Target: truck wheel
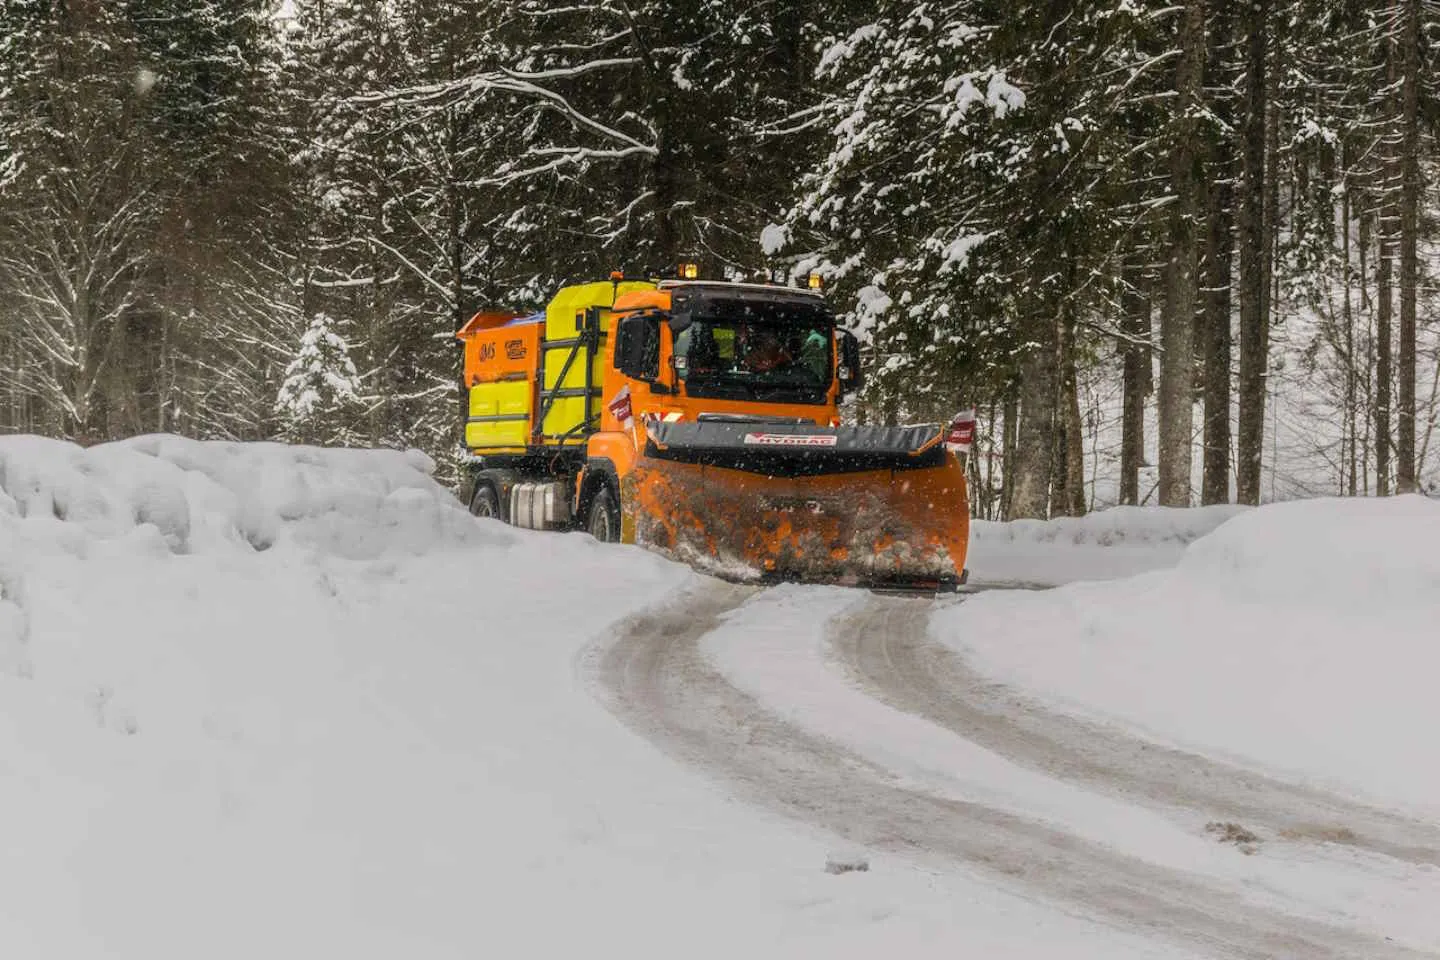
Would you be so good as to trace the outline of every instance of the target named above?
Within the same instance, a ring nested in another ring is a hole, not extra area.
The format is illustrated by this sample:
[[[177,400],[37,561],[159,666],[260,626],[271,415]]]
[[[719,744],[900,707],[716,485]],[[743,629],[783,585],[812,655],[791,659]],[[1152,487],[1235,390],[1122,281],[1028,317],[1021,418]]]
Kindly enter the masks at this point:
[[[587,521],[588,532],[596,539],[602,542],[619,542],[621,534],[621,517],[618,503],[610,485],[606,483],[601,485],[591,500]]]
[[[499,499],[494,486],[487,481],[480,481],[477,485],[470,506],[470,511],[475,517],[500,519]]]

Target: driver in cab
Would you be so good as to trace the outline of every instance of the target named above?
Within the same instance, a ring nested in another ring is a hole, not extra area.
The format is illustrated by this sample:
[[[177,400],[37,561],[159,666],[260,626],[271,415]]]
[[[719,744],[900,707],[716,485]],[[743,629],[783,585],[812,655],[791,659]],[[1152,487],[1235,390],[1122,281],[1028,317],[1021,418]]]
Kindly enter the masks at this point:
[[[753,326],[741,329],[741,344],[743,351],[742,368],[753,373],[766,373],[781,369],[793,363],[793,358],[786,349],[777,333],[769,328]]]

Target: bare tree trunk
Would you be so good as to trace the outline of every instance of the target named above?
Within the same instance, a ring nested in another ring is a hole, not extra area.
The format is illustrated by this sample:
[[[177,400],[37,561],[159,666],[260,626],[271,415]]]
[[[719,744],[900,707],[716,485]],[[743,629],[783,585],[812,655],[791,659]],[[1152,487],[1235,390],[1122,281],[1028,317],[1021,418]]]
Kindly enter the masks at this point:
[[[1399,239],[1399,315],[1397,481],[1397,492],[1403,494],[1416,492],[1416,308],[1418,269],[1417,244],[1420,189],[1418,108],[1420,0],[1403,0],[1403,19],[1401,36],[1402,106],[1401,129]]]
[[[1186,4],[1181,36],[1182,53],[1176,73],[1177,109],[1180,115],[1176,141],[1171,153],[1171,187],[1176,196],[1170,223],[1170,244],[1161,332],[1163,350],[1159,396],[1159,502],[1166,506],[1190,506],[1191,500],[1194,329],[1198,289],[1197,285],[1199,189],[1197,122],[1205,48],[1205,14],[1202,0],[1191,0]]]
[[[1391,458],[1393,439],[1391,417],[1393,372],[1393,314],[1394,302],[1393,277],[1397,212],[1395,192],[1395,158],[1394,154],[1392,96],[1397,70],[1393,33],[1387,40],[1387,86],[1382,108],[1386,116],[1381,128],[1380,144],[1381,168],[1380,209],[1377,228],[1378,250],[1376,270],[1377,301],[1376,308],[1376,386],[1374,441],[1376,457],[1376,495],[1382,497],[1390,495]]]
[[[995,432],[999,414],[999,405],[997,399],[992,395],[986,414],[985,453],[983,460],[984,468],[982,473],[980,465],[981,458],[974,456],[970,457],[980,490],[980,497],[972,499],[972,503],[977,503],[980,508],[978,515],[986,519],[995,519],[998,495],[994,485],[997,442]]]
[[[1233,241],[1232,188],[1227,181],[1232,169],[1227,159],[1216,167],[1217,181],[1211,186],[1209,200],[1209,229],[1206,246],[1204,333],[1204,403],[1202,504],[1216,504],[1229,502],[1230,459],[1231,265]]]
[[[1362,193],[1360,206],[1357,212],[1356,258],[1357,264],[1356,290],[1359,298],[1358,306],[1364,317],[1364,349],[1359,368],[1359,398],[1357,402],[1357,429],[1361,431],[1359,457],[1359,495],[1368,497],[1370,493],[1370,459],[1372,444],[1373,412],[1375,396],[1374,372],[1376,359],[1376,349],[1374,331],[1374,304],[1370,289],[1371,259],[1369,253],[1375,231],[1373,209],[1368,193]]]
[[[9,419],[6,426],[16,432],[23,433],[27,432],[24,404],[24,391],[15,387],[9,387]],[[12,375],[20,378],[23,365],[19,333],[12,330],[6,334],[5,341],[8,355],[7,360]],[[0,313],[1,322],[8,324],[14,323],[6,313]]]
[[[1378,232],[1379,250],[1376,268],[1377,298],[1376,321],[1376,343],[1374,431],[1376,474],[1376,495],[1382,497],[1390,495],[1391,409],[1392,355],[1392,318],[1393,296],[1392,271],[1393,243],[1390,233],[1393,209],[1388,197],[1383,201]]]
[[[1209,187],[1206,192],[1207,228],[1203,274],[1203,315],[1202,336],[1198,338],[1203,366],[1203,467],[1201,500],[1203,504],[1227,503],[1230,493],[1231,314],[1234,237],[1234,199],[1235,153],[1233,141],[1222,133],[1209,143]],[[1207,89],[1221,86],[1225,81],[1223,71],[1231,65],[1222,59],[1229,54],[1234,35],[1234,4],[1228,0],[1213,0],[1211,46],[1205,69]],[[1233,107],[1229,95],[1220,95],[1212,108],[1225,126],[1233,126]]]
[[[1244,19],[1246,39],[1246,66],[1241,131],[1242,182],[1238,217],[1239,279],[1239,366],[1237,455],[1237,501],[1243,504],[1258,505],[1265,415],[1265,379],[1268,362],[1268,322],[1263,211],[1265,192],[1265,155],[1269,0],[1255,0]]]
[[[1137,506],[1139,502],[1139,471],[1144,456],[1144,420],[1145,398],[1149,390],[1152,358],[1149,345],[1152,333],[1151,306],[1147,295],[1141,285],[1144,281],[1138,266],[1126,270],[1126,285],[1121,297],[1121,327],[1127,338],[1122,347],[1123,363],[1122,429],[1120,468],[1120,503]]]
[[[389,407],[394,394],[391,368],[382,362],[393,339],[387,327],[389,319],[383,301],[382,281],[385,276],[385,261],[377,244],[372,241],[369,245],[369,298],[363,309],[367,322],[367,330],[369,365],[373,371],[372,388],[376,397],[370,404],[366,419],[367,441],[373,447],[382,446],[390,412]],[[379,231],[385,221],[384,200],[380,184],[373,179],[370,185],[371,217],[372,229]]]
[[[162,306],[159,311],[159,348],[156,409],[156,431],[164,434],[169,426],[168,411],[172,386],[172,374],[170,368],[173,363],[170,357],[170,323],[168,309]]]
[[[1346,371],[1345,392],[1345,430],[1348,452],[1343,467],[1348,471],[1347,478],[1348,496],[1357,496],[1357,383],[1358,375],[1355,348],[1353,298],[1352,294],[1353,276],[1351,257],[1351,190],[1346,188],[1341,199],[1341,239],[1343,262],[1343,315]],[[1342,145],[1342,167],[1348,172],[1348,153]]]
[[[1068,392],[1069,401],[1064,412],[1067,442],[1066,449],[1066,470],[1068,477],[1069,516],[1084,516],[1087,511],[1086,484],[1085,479],[1083,422],[1079,403],[1078,382],[1072,353],[1069,376],[1071,388]]]
[[[1052,348],[1041,346],[1029,351],[1021,366],[1020,395],[1020,417],[1016,434],[1014,465],[1014,482],[1011,506],[1007,519],[1027,518],[1048,519],[1055,431],[1057,388],[1056,351]]]
[[[1280,298],[1277,246],[1282,222],[1279,205],[1281,183],[1280,164],[1279,120],[1281,111],[1277,79],[1285,73],[1284,43],[1277,43],[1274,48],[1274,61],[1268,74],[1266,124],[1266,164],[1264,210],[1262,229],[1262,265],[1264,280],[1263,309],[1266,352],[1268,357],[1271,331],[1279,318]],[[1264,400],[1268,405],[1271,428],[1269,439],[1271,450],[1271,492],[1273,496],[1278,465],[1278,389],[1267,373],[1263,385]]]
[[[1015,452],[1018,445],[1019,394],[1017,382],[1011,380],[1006,386],[1004,398],[1004,427],[1002,437],[1003,448],[1002,461],[1002,480],[999,517],[1008,519],[1011,515],[1014,494],[1015,462]]]
[[[1056,472],[1054,491],[1056,512],[1071,516],[1083,516],[1085,512],[1083,438],[1078,396],[1078,380],[1075,343],[1076,329],[1072,306],[1068,301],[1062,306],[1057,323],[1057,347],[1060,395],[1058,401],[1057,452],[1053,467]]]

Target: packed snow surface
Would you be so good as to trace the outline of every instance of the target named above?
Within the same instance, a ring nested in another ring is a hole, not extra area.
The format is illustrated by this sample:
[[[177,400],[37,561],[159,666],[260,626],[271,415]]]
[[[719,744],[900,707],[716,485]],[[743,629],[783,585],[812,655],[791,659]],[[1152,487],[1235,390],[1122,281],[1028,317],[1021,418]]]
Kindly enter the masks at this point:
[[[1186,547],[1175,568],[1108,583],[1078,583],[1041,594],[986,594],[939,613],[933,629],[985,673],[1082,714],[1130,726],[1157,740],[1223,756],[1385,805],[1404,805],[1423,817],[1440,815],[1440,764],[1434,736],[1440,728],[1440,549],[1440,501],[1409,496],[1380,500],[1315,500],[1270,505],[1235,516]]]
[[[838,850],[832,835],[733,801],[728,788],[676,762],[615,721],[587,690],[586,661],[618,621],[695,583],[691,572],[631,548],[602,546],[584,536],[532,535],[470,518],[432,478],[424,456],[144,438],[91,448],[23,437],[0,439],[0,806],[8,837],[0,874],[0,955],[30,960],[96,958],[600,956],[907,956],[1053,958],[1181,957],[1182,953],[1070,911],[1005,891],[979,875],[883,853]],[[869,869],[833,872],[834,864],[864,861]]]
[[[1220,882],[1238,891],[1246,903],[1295,915],[1335,921],[1425,949],[1440,948],[1440,918],[1429,906],[1440,901],[1440,870],[1394,863],[1341,848],[1289,845],[1256,822],[1249,825],[1263,834],[1265,846],[1262,856],[1236,856],[1236,847],[1217,843],[1203,810],[1159,811],[1136,806],[1120,781],[1111,794],[1060,779],[879,700],[852,677],[856,655],[839,636],[858,611],[878,603],[901,612],[914,600],[882,601],[845,589],[784,586],[757,595],[705,638],[702,646],[712,663],[736,685],[788,721],[849,748],[891,773],[900,783],[916,785],[930,793],[1015,813],[1029,822],[1060,827],[1068,835],[1145,863]],[[1043,647],[1043,634],[1009,635],[1013,642]],[[1030,731],[1017,730],[1009,746],[1019,758]],[[871,631],[903,632],[903,623],[865,623]],[[1221,798],[1230,793],[1223,781],[1213,786]],[[886,658],[904,659],[904,649],[891,649]],[[1111,881],[1096,869],[1095,883]]]

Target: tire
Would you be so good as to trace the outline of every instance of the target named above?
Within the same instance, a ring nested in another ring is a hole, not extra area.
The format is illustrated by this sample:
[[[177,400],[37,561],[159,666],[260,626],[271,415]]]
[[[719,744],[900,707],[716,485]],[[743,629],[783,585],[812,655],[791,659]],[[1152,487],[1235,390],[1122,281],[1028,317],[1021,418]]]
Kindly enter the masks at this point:
[[[472,515],[484,519],[501,519],[498,495],[493,484],[487,481],[479,481],[476,486],[469,508]]]
[[[610,484],[603,483],[591,499],[586,520],[586,530],[600,542],[613,543],[619,542],[621,538],[621,515],[618,501]]]

